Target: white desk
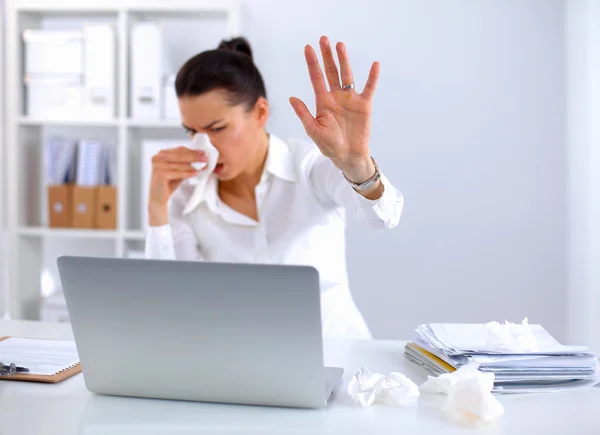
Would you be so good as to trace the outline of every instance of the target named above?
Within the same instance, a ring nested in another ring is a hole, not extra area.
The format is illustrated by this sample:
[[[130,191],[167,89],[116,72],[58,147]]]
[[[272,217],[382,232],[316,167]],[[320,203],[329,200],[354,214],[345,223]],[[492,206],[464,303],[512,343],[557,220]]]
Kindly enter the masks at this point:
[[[556,394],[517,396],[498,396],[505,407],[505,415],[493,424],[477,430],[459,427],[446,420],[439,407],[444,398],[439,396],[422,396],[417,407],[400,408],[377,405],[366,410],[354,405],[346,393],[347,381],[361,365],[380,372],[401,371],[418,384],[426,378],[426,373],[403,357],[403,341],[327,341],[325,345],[325,364],[344,367],[347,373],[330,406],[322,410],[302,410],[94,396],[86,390],[82,374],[55,385],[48,385],[0,380],[0,435],[100,435],[257,434],[322,434],[375,434],[379,433],[408,434],[454,434],[458,433],[479,434],[600,434],[600,389]],[[55,339],[73,339],[69,325],[11,321],[0,321],[0,335]]]

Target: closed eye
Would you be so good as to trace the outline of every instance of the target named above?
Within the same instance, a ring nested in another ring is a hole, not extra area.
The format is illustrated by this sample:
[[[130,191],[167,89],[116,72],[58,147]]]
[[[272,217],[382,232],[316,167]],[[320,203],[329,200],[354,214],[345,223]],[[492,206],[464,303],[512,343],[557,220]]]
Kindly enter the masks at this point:
[[[211,131],[217,133],[215,132],[219,132],[223,130],[227,126],[220,126],[222,127],[211,128]]]

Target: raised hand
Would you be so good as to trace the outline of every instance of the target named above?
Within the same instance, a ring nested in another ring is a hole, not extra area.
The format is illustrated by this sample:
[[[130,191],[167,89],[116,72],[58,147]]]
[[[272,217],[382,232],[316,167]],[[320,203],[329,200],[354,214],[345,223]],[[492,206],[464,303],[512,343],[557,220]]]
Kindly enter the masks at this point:
[[[336,48],[340,69],[338,70],[328,37],[322,36],[319,41],[326,75],[329,86],[328,90],[314,49],[308,44],[305,48],[305,56],[311,81],[313,86],[316,104],[316,113],[314,118],[304,102],[292,96],[290,102],[309,136],[319,148],[324,156],[330,158],[336,167],[343,171],[347,178],[358,183],[370,178],[375,170],[369,151],[369,142],[372,102],[380,70],[378,61],[372,64],[367,82],[361,94],[354,89],[353,75],[345,45],[341,42],[337,43]]]

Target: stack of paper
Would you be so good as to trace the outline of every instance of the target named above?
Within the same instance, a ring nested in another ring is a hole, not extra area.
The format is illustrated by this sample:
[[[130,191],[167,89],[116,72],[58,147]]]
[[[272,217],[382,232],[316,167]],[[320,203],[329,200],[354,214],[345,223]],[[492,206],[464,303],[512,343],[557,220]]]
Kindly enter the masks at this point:
[[[54,375],[73,367],[80,362],[75,342],[70,341],[43,340],[23,338],[9,338],[0,342],[0,361],[6,364],[14,363],[17,366],[28,368],[30,375]]]
[[[406,345],[405,354],[408,359],[424,367],[434,375],[452,372],[464,365],[474,363],[479,365],[479,370],[495,374],[494,392],[507,393],[517,393],[566,390],[593,386],[600,382],[600,369],[597,357],[584,346],[566,346],[559,343],[540,325],[527,325],[525,320],[522,325],[511,324],[506,326],[517,332],[512,338],[528,337],[528,344],[523,348],[524,341],[512,340],[508,333],[507,338],[499,337],[494,327],[503,326],[495,322],[488,324],[432,324],[422,325],[417,328],[415,341]]]

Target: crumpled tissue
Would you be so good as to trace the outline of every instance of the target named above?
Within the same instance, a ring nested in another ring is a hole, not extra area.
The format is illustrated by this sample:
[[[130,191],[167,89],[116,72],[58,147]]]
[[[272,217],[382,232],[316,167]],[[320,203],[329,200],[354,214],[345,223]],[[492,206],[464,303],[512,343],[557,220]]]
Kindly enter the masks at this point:
[[[528,323],[528,319],[526,317],[521,324],[512,323],[507,321],[503,324],[496,322],[490,322],[485,325],[487,332],[488,330],[487,344],[495,350],[500,351],[514,352],[519,353],[539,351],[539,345],[537,340]]]
[[[493,373],[479,372],[477,364],[468,364],[451,373],[444,374],[437,377],[428,376],[428,380],[419,387],[420,391],[424,393],[442,393],[448,396],[442,408],[450,419],[463,424],[474,425],[490,422],[501,416],[504,412],[504,406],[491,394],[495,377]]]
[[[393,372],[388,375],[372,372],[365,367],[361,367],[349,382],[348,387],[348,394],[365,409],[375,403],[402,406],[415,406],[420,395],[418,387],[414,382],[404,375],[397,372]]]
[[[455,386],[459,381],[478,376],[486,376],[488,373],[483,373],[478,370],[478,364],[468,364],[451,373],[447,373],[437,376],[438,377],[429,375],[426,381],[422,384],[419,387],[420,392],[425,393],[444,394],[448,394],[451,388]],[[492,385],[493,383],[493,373],[489,373],[492,375]]]
[[[195,170],[200,171],[198,175],[187,180],[190,184],[198,186],[199,189],[203,189],[216,166],[219,155],[218,151],[211,142],[209,136],[203,133],[198,133],[194,135],[190,148],[192,149],[204,151],[207,158],[207,162],[200,162],[192,163],[192,166]]]

